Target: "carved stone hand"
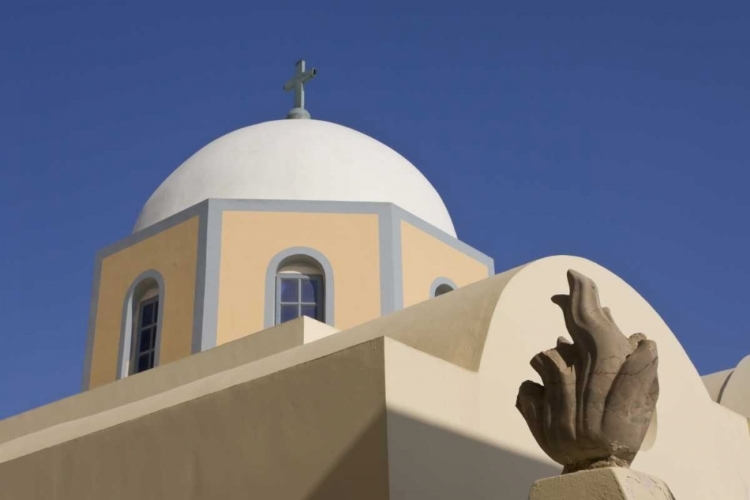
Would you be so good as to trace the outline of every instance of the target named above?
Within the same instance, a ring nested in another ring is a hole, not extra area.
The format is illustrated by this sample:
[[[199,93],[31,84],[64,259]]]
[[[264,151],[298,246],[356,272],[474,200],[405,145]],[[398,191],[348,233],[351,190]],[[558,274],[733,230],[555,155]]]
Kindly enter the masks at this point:
[[[562,309],[566,327],[574,343],[560,337],[556,348],[537,354],[531,361],[531,366],[541,375],[543,386],[527,380],[520,386],[516,404],[540,447],[555,461],[564,466],[563,473],[606,466],[629,466],[640,448],[652,418],[659,392],[657,373],[658,358],[656,344],[640,332],[625,338],[615,323],[608,309],[600,306],[597,288],[593,281],[576,271],[569,270],[567,274],[571,294],[553,296],[552,300]]]

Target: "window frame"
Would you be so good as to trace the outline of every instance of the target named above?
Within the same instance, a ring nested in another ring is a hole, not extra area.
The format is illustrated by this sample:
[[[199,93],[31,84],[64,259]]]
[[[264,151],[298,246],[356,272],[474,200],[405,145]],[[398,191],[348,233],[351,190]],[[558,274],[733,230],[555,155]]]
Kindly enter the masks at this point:
[[[284,323],[281,320],[281,309],[283,305],[297,305],[298,312],[296,319],[303,316],[301,309],[305,306],[314,306],[316,309],[316,317],[312,319],[325,323],[325,301],[326,297],[325,288],[325,276],[322,274],[318,274],[281,271],[277,273],[275,291],[275,312],[274,321],[276,326]],[[297,294],[297,302],[283,302],[281,296],[281,280],[294,280],[298,281]],[[317,283],[317,295],[318,301],[314,303],[302,301],[302,287],[300,285],[302,281],[312,281]]]
[[[165,279],[156,269],[150,269],[143,272],[134,279],[124,297],[122,315],[117,363],[116,379],[123,379],[133,374],[132,364],[133,356],[132,349],[134,345],[134,334],[138,325],[137,321],[140,313],[140,303],[158,295],[159,305],[155,342],[155,350],[153,366],[158,367],[160,363],[161,340],[164,321],[164,314],[167,303],[167,293]]]
[[[432,283],[430,289],[429,298],[431,299],[439,297],[455,291],[458,287],[453,281],[443,276],[442,276],[435,279]],[[437,290],[443,287],[447,287],[451,289],[439,294]]]
[[[147,292],[146,297],[139,302],[134,319],[131,348],[130,352],[129,375],[133,375],[139,373],[149,370],[157,366],[157,333],[159,329],[159,321],[161,317],[161,306],[158,293],[149,297]],[[142,325],[143,316],[145,307],[149,305],[155,305],[155,318],[146,326]],[[143,332],[147,329],[152,331],[151,336],[150,347],[142,352],[140,349],[141,340]],[[142,370],[138,370],[138,364],[139,358],[145,354],[149,354],[150,361],[148,367]]]
[[[270,328],[277,325],[277,304],[276,295],[278,275],[285,272],[285,267],[300,261],[304,264],[313,264],[317,272],[313,274],[321,274],[323,279],[322,314],[322,322],[335,327],[334,317],[335,313],[335,273],[327,257],[321,252],[313,248],[300,246],[286,248],[280,251],[271,258],[266,269],[263,322],[263,328]]]

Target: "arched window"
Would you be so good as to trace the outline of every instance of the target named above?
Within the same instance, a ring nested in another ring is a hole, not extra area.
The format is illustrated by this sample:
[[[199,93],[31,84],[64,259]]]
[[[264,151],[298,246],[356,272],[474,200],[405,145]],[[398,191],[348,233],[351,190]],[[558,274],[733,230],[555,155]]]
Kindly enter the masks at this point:
[[[156,343],[159,314],[159,291],[157,286],[148,289],[139,300],[133,320],[133,326],[131,354],[130,373],[134,374],[154,368],[156,359]]]
[[[268,328],[301,316],[308,316],[330,325],[334,325],[334,274],[332,266],[324,254],[315,249],[307,247],[291,247],[277,253],[270,261],[266,271],[264,327]]]
[[[163,304],[165,291],[163,278],[158,272],[151,270],[140,275],[133,283],[128,291],[124,305],[122,329],[118,367],[118,378],[146,371],[158,365],[159,361],[159,342],[161,334]]]
[[[446,278],[440,277],[433,281],[430,292],[430,298],[432,298],[440,296],[450,292],[456,289],[458,287],[452,281]]]
[[[301,255],[286,258],[279,266],[276,278],[276,318],[275,323],[279,324],[303,316],[307,316],[325,323],[325,274],[320,264],[309,256]]]

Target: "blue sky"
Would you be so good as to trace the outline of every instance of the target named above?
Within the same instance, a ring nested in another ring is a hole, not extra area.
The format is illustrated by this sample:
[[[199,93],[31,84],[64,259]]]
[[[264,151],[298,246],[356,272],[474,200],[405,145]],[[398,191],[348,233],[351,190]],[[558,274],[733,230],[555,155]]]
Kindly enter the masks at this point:
[[[301,56],[319,69],[319,77],[308,86],[307,104],[314,117],[353,127],[393,147],[420,168],[442,195],[462,240],[494,257],[498,272],[553,253],[581,255],[604,265],[633,285],[659,312],[678,337],[702,374],[733,366],[749,352],[750,202],[747,195],[750,178],[750,2],[733,2],[352,2],[319,0],[314,2],[45,2],[6,0],[0,13],[0,297],[3,311],[0,357],[0,418],[76,393],[80,384],[95,251],[128,235],[144,202],[167,175],[204,144],[238,127],[284,117],[292,98],[280,90]]]

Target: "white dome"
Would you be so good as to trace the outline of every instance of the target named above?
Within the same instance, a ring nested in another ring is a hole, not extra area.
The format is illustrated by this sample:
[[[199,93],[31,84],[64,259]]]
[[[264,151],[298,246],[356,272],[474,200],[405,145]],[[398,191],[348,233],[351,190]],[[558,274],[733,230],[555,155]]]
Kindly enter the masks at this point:
[[[207,199],[306,200],[390,202],[455,237],[455,230],[448,211],[434,187],[409,161],[390,148],[376,140],[349,128],[323,121],[305,119],[295,120],[288,119],[262,123],[236,130],[210,143],[188,159],[159,186],[142,209],[133,232],[139,231]]]

